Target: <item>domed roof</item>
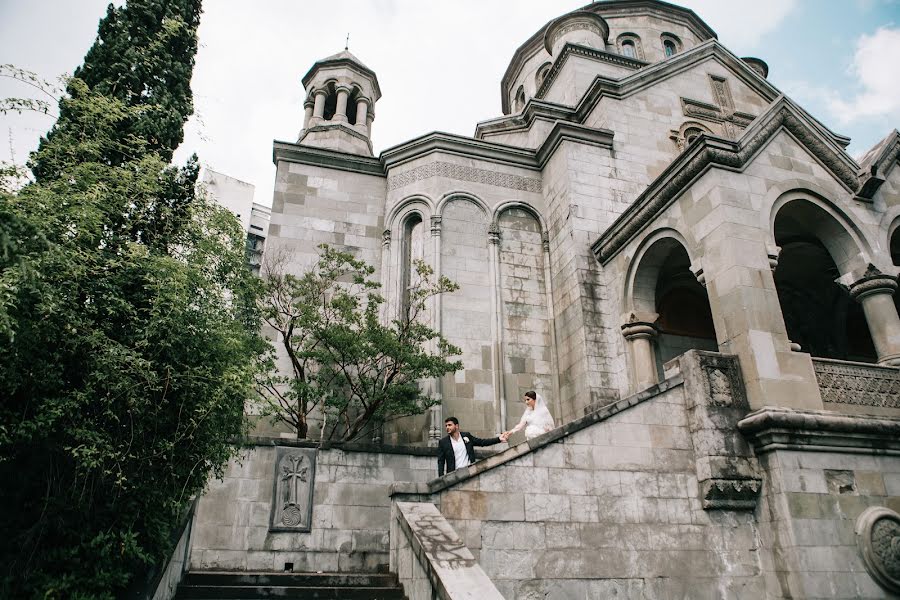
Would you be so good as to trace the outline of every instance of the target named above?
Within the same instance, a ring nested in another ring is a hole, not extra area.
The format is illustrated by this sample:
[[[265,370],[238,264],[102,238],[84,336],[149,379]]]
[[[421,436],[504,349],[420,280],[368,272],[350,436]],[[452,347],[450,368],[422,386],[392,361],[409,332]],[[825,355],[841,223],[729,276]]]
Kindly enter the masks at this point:
[[[346,48],[343,50],[320,60],[316,61],[307,73],[301,80],[304,87],[308,87],[309,83],[315,76],[319,70],[333,68],[347,67],[360,73],[366,76],[371,80],[374,91],[376,97],[372,99],[376,101],[381,97],[380,87],[375,72],[366,65]]]

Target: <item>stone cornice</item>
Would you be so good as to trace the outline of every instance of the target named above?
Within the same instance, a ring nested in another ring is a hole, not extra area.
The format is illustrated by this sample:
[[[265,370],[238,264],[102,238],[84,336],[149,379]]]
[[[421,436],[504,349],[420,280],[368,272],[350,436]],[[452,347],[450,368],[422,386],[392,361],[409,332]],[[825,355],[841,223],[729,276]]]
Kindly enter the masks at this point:
[[[588,58],[600,62],[604,62],[635,70],[641,69],[651,63],[637,59],[592,48],[578,44],[566,43],[562,49],[560,56],[555,59],[546,77],[534,96],[541,100],[551,87],[570,56],[578,56]]]
[[[610,0],[603,2],[595,2],[575,11],[590,11],[602,15],[619,17],[629,13],[639,14],[643,12],[661,12],[692,29],[703,40],[717,37],[715,32],[691,10],[679,6],[656,0]],[[510,87],[517,78],[525,62],[543,47],[544,36],[547,28],[558,19],[553,19],[547,23],[524,42],[515,52],[503,76],[501,83],[501,97],[502,111],[505,115],[510,113],[509,98]]]
[[[316,62],[303,77],[301,81],[302,85],[306,88],[319,69],[326,68],[349,67],[364,74],[369,77],[372,83],[376,101],[381,97],[381,93],[377,77],[374,71],[357,61],[341,57],[343,58],[336,58],[324,59]]]
[[[860,179],[861,183],[856,195],[858,200],[869,202],[873,199],[874,195],[886,179],[887,174],[891,168],[900,158],[900,133],[896,129],[868,152],[861,161]]]
[[[631,239],[652,222],[657,215],[664,210],[697,178],[710,168],[715,167],[738,171],[742,170],[772,137],[782,130],[786,130],[801,144],[851,192],[855,191],[858,184],[855,163],[820,132],[791,101],[782,97],[751,125],[739,142],[703,135],[673,162],[592,245],[593,254],[603,265],[610,261]]]
[[[434,152],[439,152],[480,159],[492,162],[531,169],[538,168],[534,151],[497,143],[441,132],[433,132],[385,150],[381,153],[380,158],[386,170]]]
[[[378,158],[360,156],[327,149],[280,141],[274,141],[273,146],[273,162],[277,165],[278,161],[283,161],[335,169],[384,177],[385,173],[382,162]]]
[[[557,441],[657,396],[660,394],[684,384],[682,375],[678,374],[639,393],[607,405],[584,416],[554,429],[548,433],[519,444],[465,468],[456,470],[425,483],[404,482],[391,484],[391,496],[414,495],[428,495],[442,491],[455,485]]]
[[[860,453],[900,454],[900,418],[851,415],[827,411],[797,410],[778,407],[765,407],[748,415],[738,423],[738,427],[754,446],[757,452],[765,452],[782,449],[795,450],[833,451]]]
[[[340,170],[386,176],[389,170],[433,153],[453,155],[536,171],[540,171],[563,141],[574,141],[589,145],[612,148],[613,132],[603,129],[595,129],[564,121],[557,121],[542,145],[536,149],[526,149],[440,132],[431,133],[383,151],[379,158],[369,158],[321,148],[278,141],[274,143],[273,160],[276,164],[279,160],[333,168]]]

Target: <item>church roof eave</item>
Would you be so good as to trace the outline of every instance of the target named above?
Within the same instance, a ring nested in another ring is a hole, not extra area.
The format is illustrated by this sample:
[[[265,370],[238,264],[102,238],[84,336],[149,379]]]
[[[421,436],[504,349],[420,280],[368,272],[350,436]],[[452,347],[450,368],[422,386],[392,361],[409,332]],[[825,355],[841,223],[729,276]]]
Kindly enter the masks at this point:
[[[712,136],[702,135],[645,189],[626,210],[590,247],[595,257],[602,264],[607,264],[639,233],[654,222],[657,216],[675,201],[679,195],[707,170],[714,167],[737,171],[743,170],[769,140],[782,130],[786,130],[822,164],[848,192],[855,193],[859,186],[858,165],[819,130],[804,111],[786,97],[782,96],[749,126],[742,137],[736,142]]]
[[[315,75],[320,69],[327,68],[350,67],[366,75],[372,82],[375,97],[372,101],[378,101],[381,97],[380,87],[375,72],[368,67],[346,49],[340,52],[315,62],[301,80],[302,85],[306,88]]]
[[[888,173],[894,164],[900,160],[900,132],[895,129],[876,144],[861,158],[859,173],[861,184],[856,196],[858,200],[869,202],[873,199],[875,193],[884,182]]]

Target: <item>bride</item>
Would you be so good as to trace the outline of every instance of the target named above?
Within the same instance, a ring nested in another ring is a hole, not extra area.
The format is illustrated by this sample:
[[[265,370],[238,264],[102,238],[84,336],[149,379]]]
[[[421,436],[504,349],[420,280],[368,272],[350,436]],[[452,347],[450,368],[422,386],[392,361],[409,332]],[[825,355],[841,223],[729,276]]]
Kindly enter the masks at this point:
[[[513,428],[502,435],[502,438],[508,438],[510,434],[525,429],[525,433],[526,439],[531,439],[546,433],[554,428],[554,421],[542,396],[533,391],[527,391],[524,396],[523,399],[527,407],[519,423]]]

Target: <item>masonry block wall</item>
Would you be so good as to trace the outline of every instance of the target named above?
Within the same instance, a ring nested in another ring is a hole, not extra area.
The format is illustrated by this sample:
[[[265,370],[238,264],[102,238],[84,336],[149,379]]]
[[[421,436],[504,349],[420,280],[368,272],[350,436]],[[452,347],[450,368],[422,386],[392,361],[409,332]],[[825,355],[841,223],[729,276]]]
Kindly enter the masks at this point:
[[[395,481],[427,481],[436,475],[436,459],[427,452],[412,453],[352,452],[337,449],[321,450],[317,453],[311,532],[269,532],[275,473],[275,446],[266,443],[249,447],[228,465],[223,479],[211,481],[196,510],[191,542],[190,568],[194,570],[283,571],[286,563],[292,563],[296,572],[373,572],[387,570],[389,546],[390,486]]]

